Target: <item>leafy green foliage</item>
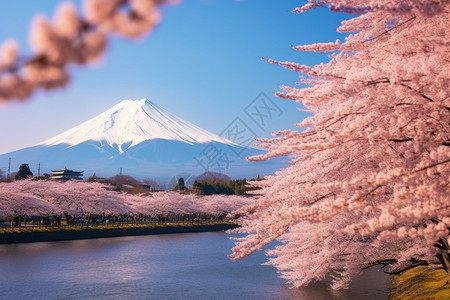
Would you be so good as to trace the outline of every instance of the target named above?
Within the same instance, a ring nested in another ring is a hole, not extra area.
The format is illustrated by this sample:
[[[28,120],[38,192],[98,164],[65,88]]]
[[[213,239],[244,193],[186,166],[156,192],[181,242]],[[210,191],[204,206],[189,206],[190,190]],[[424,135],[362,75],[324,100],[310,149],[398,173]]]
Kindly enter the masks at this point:
[[[43,175],[42,176],[38,176],[34,177],[35,182],[36,181],[41,180],[49,180],[51,176],[49,173],[43,173]]]
[[[182,177],[178,179],[178,182],[176,186],[174,186],[173,191],[179,191],[177,190],[184,191],[186,190],[185,182],[184,184],[184,180]]]
[[[205,195],[221,194],[230,195],[241,195],[245,194],[248,190],[253,190],[255,189],[247,185],[247,179],[238,179],[234,180],[230,180],[228,183],[222,182],[215,182],[196,180],[192,187],[193,191]],[[263,180],[258,175],[258,178],[249,180],[252,181],[258,181]]]
[[[19,168],[19,170],[15,176],[15,180],[20,180],[28,178],[33,176],[33,174],[30,169],[28,164],[21,164]]]

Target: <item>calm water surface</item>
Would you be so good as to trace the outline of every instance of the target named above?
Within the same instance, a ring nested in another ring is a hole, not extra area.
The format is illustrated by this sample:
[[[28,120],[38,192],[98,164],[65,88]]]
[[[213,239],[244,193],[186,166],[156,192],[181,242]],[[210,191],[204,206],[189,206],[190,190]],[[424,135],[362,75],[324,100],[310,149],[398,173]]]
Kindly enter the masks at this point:
[[[289,289],[278,276],[274,267],[261,265],[266,259],[261,251],[239,262],[233,262],[226,257],[233,245],[226,233],[194,233],[88,240],[7,245],[0,245],[0,299],[78,299],[83,298],[130,299],[315,299],[387,299],[388,276],[376,269],[372,269],[354,282],[349,290],[342,292],[333,292],[322,284],[300,289]]]

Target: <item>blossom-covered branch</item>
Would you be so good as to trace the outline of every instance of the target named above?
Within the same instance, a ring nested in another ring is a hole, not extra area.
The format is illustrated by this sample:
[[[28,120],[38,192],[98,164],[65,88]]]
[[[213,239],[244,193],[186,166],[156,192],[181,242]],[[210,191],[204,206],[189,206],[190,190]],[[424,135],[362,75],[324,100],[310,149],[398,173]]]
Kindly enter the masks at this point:
[[[334,278],[333,288],[345,288],[366,262],[389,259],[396,262],[395,267],[407,262],[412,258],[419,260],[432,259],[436,252],[434,245],[439,239],[448,240],[450,223],[449,188],[450,166],[450,58],[449,54],[450,26],[450,5],[448,1],[385,1],[311,0],[307,5],[293,12],[301,12],[322,6],[340,12],[357,13],[361,15],[342,22],[339,32],[352,33],[344,42],[321,43],[293,48],[300,51],[333,51],[330,62],[311,67],[289,62],[267,61],[301,74],[300,83],[307,84],[305,88],[284,87],[277,95],[303,104],[314,115],[296,125],[306,129],[302,132],[279,131],[274,139],[259,139],[267,154],[250,158],[250,160],[265,160],[276,156],[291,155],[291,166],[262,181],[253,184],[262,188],[262,196],[252,204],[239,210],[243,217],[237,221],[243,226],[237,231],[249,233],[246,237],[238,239],[231,258],[240,259],[259,249],[278,238],[285,243],[269,251],[270,261],[293,286],[301,286],[322,279],[333,272],[341,273]]]
[[[70,79],[67,69],[68,65],[74,63],[82,66],[96,61],[104,54],[107,44],[108,36],[113,34],[125,37],[134,38],[148,34],[161,20],[159,8],[162,4],[180,2],[171,0],[84,0],[82,16],[71,2],[64,2],[58,7],[51,21],[47,20],[44,16],[36,16],[32,23],[29,40],[34,51],[33,55],[25,56],[20,53],[18,45],[14,40],[6,40],[0,47],[0,102],[26,99],[31,96],[34,91],[41,88],[48,90],[61,87],[67,84]]]

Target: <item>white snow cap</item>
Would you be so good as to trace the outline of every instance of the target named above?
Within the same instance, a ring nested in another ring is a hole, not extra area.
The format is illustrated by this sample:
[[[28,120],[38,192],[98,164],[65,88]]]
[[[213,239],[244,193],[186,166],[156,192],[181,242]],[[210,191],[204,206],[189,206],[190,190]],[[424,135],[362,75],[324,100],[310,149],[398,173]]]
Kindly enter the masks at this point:
[[[71,129],[38,144],[48,146],[60,144],[68,144],[72,146],[88,141],[98,141],[101,143],[106,143],[111,146],[116,145],[121,153],[134,146],[146,140],[160,139],[180,141],[191,144],[198,143],[205,143],[214,141],[232,145],[237,145],[232,142],[181,119],[147,99],[141,99],[139,100],[124,100],[103,113]]]

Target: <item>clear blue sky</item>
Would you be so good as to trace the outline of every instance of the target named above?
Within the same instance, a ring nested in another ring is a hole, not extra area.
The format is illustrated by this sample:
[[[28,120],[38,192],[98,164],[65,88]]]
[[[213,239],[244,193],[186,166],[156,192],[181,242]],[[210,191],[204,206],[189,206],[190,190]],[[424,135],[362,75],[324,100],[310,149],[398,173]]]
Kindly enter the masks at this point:
[[[272,92],[278,91],[281,84],[292,85],[298,78],[298,74],[262,61],[258,57],[272,58],[283,61],[287,60],[312,65],[328,60],[327,55],[296,52],[288,46],[318,42],[326,42],[345,38],[335,32],[341,20],[348,19],[348,15],[332,13],[325,9],[320,9],[300,15],[289,13],[291,9],[303,5],[305,1],[281,0],[185,0],[181,5],[164,7],[163,21],[152,35],[137,42],[116,38],[111,38],[106,57],[98,65],[91,67],[71,66],[72,82],[65,88],[50,92],[40,91],[25,102],[0,105],[0,154],[33,145],[75,126],[99,114],[124,99],[137,98],[148,98],[182,118],[218,135],[237,116],[243,116],[243,110],[261,91],[271,95],[283,112],[282,116],[271,121],[269,130],[255,130],[259,136],[269,136],[271,131],[293,128],[293,124],[302,120],[306,115],[297,111],[298,104],[273,97]],[[62,1],[50,0],[42,1],[30,0],[12,1],[0,0],[0,41],[12,37],[18,41],[24,53],[29,53],[28,42],[29,24],[34,14],[41,13],[51,17],[55,8]],[[5,162],[0,162],[0,169],[4,168]]]

